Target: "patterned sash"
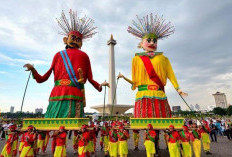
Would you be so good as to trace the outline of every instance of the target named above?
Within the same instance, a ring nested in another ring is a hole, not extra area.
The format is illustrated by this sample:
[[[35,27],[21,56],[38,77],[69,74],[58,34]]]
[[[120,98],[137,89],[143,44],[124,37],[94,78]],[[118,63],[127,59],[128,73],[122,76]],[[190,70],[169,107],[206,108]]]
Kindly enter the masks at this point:
[[[64,51],[60,51],[60,54],[63,60],[63,62],[65,66],[65,67],[70,79],[76,87],[80,90],[81,90],[81,88],[80,83],[79,83],[74,71],[73,67],[70,60],[66,50],[62,50]]]

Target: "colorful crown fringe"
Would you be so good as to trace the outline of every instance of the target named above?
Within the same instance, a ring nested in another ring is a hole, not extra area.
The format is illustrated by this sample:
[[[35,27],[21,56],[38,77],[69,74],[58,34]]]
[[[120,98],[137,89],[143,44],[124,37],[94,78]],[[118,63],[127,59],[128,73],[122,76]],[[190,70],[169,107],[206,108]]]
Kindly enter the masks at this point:
[[[94,20],[90,18],[87,18],[86,16],[82,18],[77,17],[77,12],[70,10],[69,14],[70,16],[70,24],[69,21],[66,17],[64,11],[62,11],[60,19],[57,19],[58,24],[63,31],[58,33],[62,35],[68,36],[69,33],[73,31],[77,31],[78,32],[82,35],[82,39],[92,38],[91,37],[98,32],[95,31],[97,27],[94,27]]]
[[[152,12],[149,17],[149,15],[148,15],[142,18],[138,18],[140,17],[137,15],[137,22],[133,20],[132,23],[134,27],[129,26],[127,31],[133,35],[137,37],[142,39],[145,36],[150,34],[154,34],[155,35],[157,39],[162,39],[167,37],[174,33],[175,29],[174,30],[174,26],[171,26],[171,22],[166,22],[164,18],[163,20],[163,16],[160,17],[157,15],[156,14],[154,18]]]

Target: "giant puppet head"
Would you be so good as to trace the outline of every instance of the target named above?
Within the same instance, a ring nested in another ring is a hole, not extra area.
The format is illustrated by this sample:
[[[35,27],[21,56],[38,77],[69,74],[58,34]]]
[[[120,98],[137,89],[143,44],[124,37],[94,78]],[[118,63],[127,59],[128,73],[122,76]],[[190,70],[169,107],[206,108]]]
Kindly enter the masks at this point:
[[[127,31],[133,35],[141,39],[141,43],[140,41],[138,48],[142,48],[147,52],[152,52],[156,51],[157,47],[157,43],[158,39],[162,39],[174,33],[174,27],[170,25],[172,24],[170,22],[166,22],[162,17],[163,16],[160,17],[157,15],[156,14],[154,18],[152,13],[150,16],[148,15],[142,18],[139,18],[137,15],[137,22],[133,20],[132,22],[133,26],[134,27],[131,27],[129,26]]]
[[[58,24],[63,31],[64,32],[58,32],[61,34],[66,36],[63,39],[63,41],[66,46],[66,48],[73,48],[80,49],[82,46],[82,41],[85,39],[90,38],[95,34],[98,32],[95,32],[96,27],[93,26],[94,22],[92,19],[86,17],[86,16],[82,18],[77,17],[77,13],[71,10],[70,10],[69,14],[70,18],[70,23],[69,21],[66,17],[63,11],[62,11],[60,19],[57,19]]]

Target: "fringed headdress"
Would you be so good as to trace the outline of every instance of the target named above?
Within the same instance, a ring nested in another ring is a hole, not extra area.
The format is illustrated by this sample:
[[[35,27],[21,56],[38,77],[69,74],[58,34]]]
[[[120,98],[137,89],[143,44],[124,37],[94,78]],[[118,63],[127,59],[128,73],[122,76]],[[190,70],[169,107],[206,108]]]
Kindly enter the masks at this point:
[[[70,18],[70,24],[69,21],[66,17],[64,13],[64,11],[62,11],[60,19],[57,19],[58,24],[63,31],[64,32],[59,32],[59,34],[67,36],[71,34],[75,34],[76,35],[82,39],[92,38],[91,37],[98,32],[95,31],[97,27],[94,27],[94,20],[90,18],[87,18],[86,16],[82,18],[77,17],[77,13],[71,10],[70,10],[69,14]]]
[[[138,14],[137,17],[137,22],[133,20],[132,23],[134,27],[129,26],[127,31],[133,35],[137,37],[142,39],[145,38],[150,37],[158,39],[162,39],[165,38],[174,33],[174,26],[172,26],[170,22],[166,22],[164,18],[163,20],[163,16],[159,17],[158,15],[153,16],[152,12],[149,17],[149,15],[148,15],[142,18],[139,18]]]

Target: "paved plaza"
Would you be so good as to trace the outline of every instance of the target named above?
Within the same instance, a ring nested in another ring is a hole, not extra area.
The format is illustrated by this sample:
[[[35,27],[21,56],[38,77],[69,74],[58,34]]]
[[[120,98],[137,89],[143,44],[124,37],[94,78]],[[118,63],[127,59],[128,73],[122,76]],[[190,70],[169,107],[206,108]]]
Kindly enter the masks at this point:
[[[232,141],[230,141],[225,137],[218,136],[218,141],[216,144],[215,142],[211,143],[211,152],[214,154],[212,155],[207,155],[210,157],[231,157],[232,155]],[[129,149],[129,153],[128,157],[146,157],[146,154],[145,149],[143,143],[143,132],[140,132],[140,136],[139,149],[141,150],[137,151],[134,151],[133,148],[134,148],[133,144],[133,140],[131,137],[128,141]],[[164,143],[163,137],[164,136],[160,135],[160,149],[161,149],[160,153],[160,157],[167,157],[169,156],[168,152]],[[74,155],[73,152],[72,144],[72,140],[67,140],[67,156],[70,157],[77,157],[77,155]],[[99,137],[98,136],[97,147],[97,157],[104,157],[104,153],[100,149],[99,141]],[[50,140],[47,151],[45,156],[48,157],[52,157],[51,152],[51,147]],[[0,150],[2,150],[5,141],[1,140],[0,143]],[[207,156],[202,151],[202,156],[205,157]],[[39,156],[41,155],[37,155],[37,157]],[[132,138],[132,133],[131,136]]]

